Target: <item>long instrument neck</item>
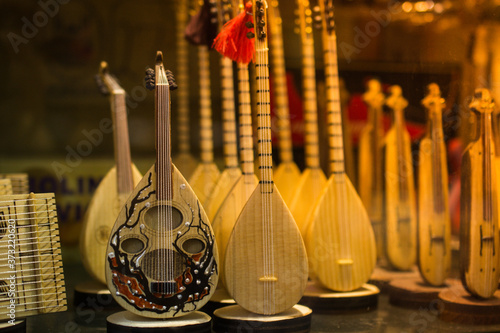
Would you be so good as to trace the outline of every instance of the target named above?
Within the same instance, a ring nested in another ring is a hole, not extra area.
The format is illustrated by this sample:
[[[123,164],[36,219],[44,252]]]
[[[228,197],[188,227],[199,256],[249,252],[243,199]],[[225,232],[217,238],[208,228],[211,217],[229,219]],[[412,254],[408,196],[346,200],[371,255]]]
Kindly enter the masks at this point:
[[[318,133],[317,106],[316,83],[316,73],[314,47],[314,40],[312,30],[312,19],[310,14],[310,9],[303,8],[302,1],[299,0],[299,12],[301,24],[302,56],[303,95],[304,121],[305,128],[304,132],[305,142],[305,163],[308,168],[320,168]]]
[[[213,145],[212,112],[211,99],[210,72],[209,61],[209,53],[206,46],[198,46],[199,66],[200,98],[200,136],[201,158],[202,163],[210,163],[214,162]]]
[[[408,185],[407,169],[408,165],[406,165],[405,146],[404,144],[405,140],[405,124],[403,112],[403,109],[398,108],[394,110],[394,117],[396,136],[396,141],[397,151],[396,155],[397,159],[399,175],[398,179],[399,181],[399,195],[402,202],[407,201],[408,197],[408,190],[407,183]]]
[[[323,44],[325,61],[325,70],[327,113],[327,117],[329,144],[330,174],[335,176],[337,180],[341,181],[345,178],[343,176],[345,172],[344,159],[344,154],[341,110],[339,89],[338,66],[337,53],[336,36],[334,32],[329,33],[323,28]]]
[[[278,121],[278,134],[280,158],[281,162],[293,162],[293,156],[289,109],[287,84],[284,52],[282,30],[282,25],[277,0],[273,0],[269,5],[269,29],[271,37],[270,41],[272,50],[271,55],[273,78],[273,86],[276,114]]]
[[[134,189],[131,165],[131,158],[130,149],[128,128],[126,107],[125,92],[122,90],[112,94],[111,100],[112,112],[112,118],[114,126],[114,145],[117,180],[117,190],[119,194],[129,193]]]
[[[493,203],[492,196],[492,162],[491,158],[495,153],[495,147],[491,145],[492,139],[492,130],[491,121],[492,117],[491,113],[482,113],[480,116],[480,134],[483,146],[483,213],[485,221],[493,221]]]
[[[239,128],[240,150],[240,161],[243,177],[251,183],[253,183],[254,173],[254,158],[252,116],[251,108],[249,74],[248,65],[238,64],[238,83],[239,99],[238,97],[239,105]]]
[[[444,200],[444,189],[442,185],[443,183],[441,178],[443,169],[441,156],[444,152],[441,151],[441,147],[444,143],[444,138],[442,126],[442,115],[441,110],[434,112],[430,111],[428,125],[432,146],[432,171],[433,177],[432,181],[434,202],[433,205],[435,212],[440,213],[444,212],[446,208]]]
[[[225,168],[238,168],[238,155],[236,130],[235,107],[233,71],[233,65],[231,60],[225,57],[221,57],[221,82],[222,104],[223,136],[223,148]]]
[[[173,172],[171,158],[171,143],[170,102],[170,91],[168,85],[156,85],[156,98],[155,108],[156,114],[156,194],[158,200],[172,200],[172,182]],[[156,74],[161,71],[156,70]]]
[[[188,1],[176,1],[176,16],[177,20],[176,39],[177,65],[176,76],[178,81],[183,83],[177,88],[177,107],[176,112],[178,116],[176,125],[178,129],[178,147],[179,153],[184,154],[190,153],[189,99],[189,61],[188,42],[184,37],[184,33],[188,18]]]

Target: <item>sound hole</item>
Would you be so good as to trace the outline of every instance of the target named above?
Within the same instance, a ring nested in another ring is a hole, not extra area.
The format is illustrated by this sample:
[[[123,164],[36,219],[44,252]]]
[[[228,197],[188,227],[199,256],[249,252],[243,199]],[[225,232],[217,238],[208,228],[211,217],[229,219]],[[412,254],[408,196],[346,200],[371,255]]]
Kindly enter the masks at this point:
[[[163,231],[173,230],[181,225],[183,221],[183,217],[181,212],[177,209],[171,206],[165,205],[160,205],[149,208],[144,216],[145,224],[149,227],[154,230]]]
[[[143,250],[144,248],[144,242],[136,238],[128,238],[121,242],[121,246],[122,250],[126,252],[131,254],[135,254]]]
[[[151,279],[158,281],[168,281],[174,279],[182,274],[184,270],[183,257],[178,253],[169,249],[157,249],[147,253],[144,257],[142,264],[142,271]]]
[[[199,253],[203,251],[205,247],[205,245],[201,240],[197,239],[189,239],[182,244],[182,247],[184,251],[190,254],[195,254]]]

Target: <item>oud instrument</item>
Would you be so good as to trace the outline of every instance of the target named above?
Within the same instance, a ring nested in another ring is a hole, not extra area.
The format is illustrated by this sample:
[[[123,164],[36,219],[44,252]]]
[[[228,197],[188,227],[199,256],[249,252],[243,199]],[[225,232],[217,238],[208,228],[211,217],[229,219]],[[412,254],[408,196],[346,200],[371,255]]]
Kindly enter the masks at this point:
[[[427,132],[421,141],[419,150],[418,199],[418,264],[422,276],[427,283],[436,286],[443,285],[451,269],[451,250],[450,246],[451,226],[448,197],[448,178],[447,159],[442,124],[442,115],[444,102],[438,84],[432,83],[428,86],[428,94],[421,102],[428,111],[428,117]]]
[[[301,235],[291,214],[273,181],[271,131],[267,31],[267,2],[258,0],[253,0],[253,12],[255,23],[255,34],[248,34],[255,37],[255,64],[257,81],[258,107],[258,150],[260,177],[259,183],[241,212],[235,224],[226,249],[224,269],[226,288],[231,297],[242,307],[251,312],[267,315],[277,314],[293,307],[301,298],[307,282],[307,257]]]
[[[368,90],[363,95],[363,99],[368,106],[368,122],[362,130],[360,134],[359,143],[359,164],[358,185],[359,193],[370,218],[375,236],[377,247],[377,257],[382,258],[385,254],[384,243],[385,245],[384,206],[383,171],[383,145],[382,108],[384,104],[385,97],[381,90],[381,83],[377,80],[373,79],[368,82]]]
[[[391,94],[386,101],[386,105],[393,110],[394,122],[385,139],[385,169],[386,235],[386,252],[389,263],[398,270],[408,270],[416,263],[417,249],[416,241],[417,233],[416,201],[411,148],[411,140],[404,121],[404,109],[409,105],[402,95],[402,89],[398,86],[391,86]]]
[[[312,13],[308,0],[297,0],[297,10],[299,15],[300,29],[300,33],[302,45],[302,69],[303,91],[304,129],[304,137],[305,159],[306,167],[301,176],[295,189],[295,193],[289,207],[301,232],[303,238],[305,240],[308,223],[311,219],[311,215],[318,199],[327,181],[323,171],[320,165],[320,158],[318,138],[318,121],[317,117],[318,111],[317,105],[316,82],[316,73],[314,49],[313,24]]]
[[[484,89],[477,89],[469,106],[471,110],[477,117],[477,123],[476,138],[466,149],[462,158],[461,175],[461,202],[460,241],[460,271],[462,282],[467,291],[476,296],[484,298],[492,297],[498,288],[498,284],[500,276],[500,263],[499,259],[500,243],[498,227],[498,189],[497,170],[493,165],[495,149],[491,123],[494,106],[489,90]]]
[[[181,316],[199,308],[207,302],[215,290],[218,278],[218,253],[212,230],[204,210],[191,187],[171,161],[170,89],[176,86],[171,73],[165,70],[163,63],[162,52],[157,53],[155,70],[149,70],[146,80],[147,87],[155,89],[156,141],[156,162],[145,175],[130,195],[119,215],[112,230],[107,249],[106,274],[107,285],[116,301],[127,310],[144,317],[163,318]]]
[[[32,194],[4,195],[0,197],[0,293],[0,321],[6,321],[10,319],[11,309],[15,309],[15,319],[35,315],[55,312],[66,311],[67,303],[56,209],[54,194]]]
[[[289,105],[284,52],[282,26],[282,20],[279,10],[278,0],[274,0],[269,2],[269,32],[271,36],[270,40],[271,58],[271,67],[273,78],[273,94],[275,103],[275,113],[277,120],[278,142],[279,146],[280,162],[277,168],[274,176],[274,180],[285,202],[290,205],[296,190],[297,183],[299,182],[301,173],[293,159],[293,147],[290,123],[290,116]]]
[[[314,211],[307,234],[307,243],[308,256],[316,276],[323,285],[330,289],[337,291],[350,291],[358,288],[368,281],[376,262],[376,248],[374,235],[368,215],[357,193],[345,172],[344,151],[342,129],[342,113],[340,103],[336,35],[332,0],[319,0],[320,15],[322,23],[322,39],[325,68],[328,137],[330,177]]]
[[[233,61],[226,57],[220,57],[221,79],[222,121],[223,151],[223,155],[225,167],[204,206],[209,220],[212,221],[220,206],[230,191],[241,176],[242,172],[238,164],[238,149],[237,144],[236,121],[235,115],[236,111],[235,106],[233,67]],[[219,0],[218,5],[218,16],[221,28],[232,18],[234,9],[237,13],[237,3],[235,9],[229,0]]]
[[[214,161],[213,142],[213,132],[210,73],[210,63],[209,50],[206,44],[211,45],[213,38],[207,35],[207,31],[202,30],[198,33],[204,36],[197,36],[201,40],[197,46],[199,66],[199,81],[200,93],[199,97],[200,105],[200,158],[200,162],[188,180],[191,185],[200,202],[204,205],[211,194],[220,176],[220,172]],[[217,9],[214,1],[204,0],[204,4],[197,17],[193,17],[192,20],[207,20],[199,23],[204,23],[204,29],[209,30],[213,28],[217,20],[215,13],[217,13]],[[208,19],[202,15],[204,10],[208,11]]]
[[[105,253],[112,226],[129,195],[142,176],[135,166],[131,161],[127,119],[126,100],[126,94],[124,90],[110,73],[106,62],[101,62],[97,81],[102,93],[110,96],[111,112],[114,132],[115,161],[116,165],[107,173],[97,188],[90,202],[83,221],[79,244],[83,265],[92,278],[104,284],[106,283],[105,270]]]
[[[189,1],[185,0],[178,0],[176,3],[176,54],[177,60],[176,74],[177,80],[184,83],[178,89],[176,93],[177,97],[177,119],[176,124],[178,131],[177,153],[173,157],[173,162],[178,166],[181,173],[186,177],[190,177],[198,165],[198,160],[191,154],[190,135],[190,128],[189,105],[190,101],[189,86],[189,52],[188,43],[184,36],[184,31],[188,20],[189,6]]]

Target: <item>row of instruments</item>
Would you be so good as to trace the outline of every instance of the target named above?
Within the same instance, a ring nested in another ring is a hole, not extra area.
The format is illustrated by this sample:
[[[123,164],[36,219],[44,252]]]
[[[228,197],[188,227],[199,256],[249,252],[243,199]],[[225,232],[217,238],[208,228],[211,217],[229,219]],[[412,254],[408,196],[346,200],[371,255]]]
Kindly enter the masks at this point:
[[[336,293],[356,290],[369,280],[378,257],[384,257],[394,269],[409,270],[417,260],[424,280],[433,285],[442,285],[450,272],[451,261],[446,158],[441,119],[443,104],[438,85],[431,84],[422,103],[429,111],[428,131],[420,146],[419,197],[417,208],[409,134],[405,130],[404,111],[408,104],[398,86],[391,87],[389,97],[385,97],[377,81],[371,81],[364,98],[370,109],[370,121],[361,135],[360,150],[359,195],[346,174],[333,4],[331,0],[296,0],[301,26],[306,169],[301,173],[293,161],[288,113],[281,25],[277,1],[205,1],[199,12],[188,23],[186,1],[178,1],[178,24],[189,29],[179,29],[177,41],[177,81],[164,64],[162,52],[157,52],[154,68],[146,71],[146,86],[155,92],[156,162],[143,177],[131,161],[126,114],[125,92],[103,61],[98,75],[101,88],[110,98],[113,117],[116,167],[109,171],[97,189],[86,214],[80,241],[83,263],[94,279],[105,283],[118,303],[127,310],[146,317],[165,318],[184,315],[204,305],[218,288],[224,288],[239,305],[250,312],[267,315],[278,314],[294,306],[301,298],[309,277]],[[462,201],[461,270],[465,286],[473,295],[488,298],[497,290],[500,271],[496,173],[491,125],[492,101],[487,90],[477,90],[470,107],[478,116],[478,138],[466,151],[462,168]],[[187,169],[194,159],[190,153],[189,141],[187,53],[185,34],[193,41],[197,41],[200,72],[200,160],[192,172]],[[224,55],[220,61],[225,169],[221,173],[214,162],[210,75],[207,44],[212,45],[215,38],[215,48]],[[315,23],[321,27],[326,93],[327,141],[319,142],[313,28]],[[274,169],[272,152],[269,69],[274,74],[281,165]],[[171,116],[171,94],[176,88],[178,99],[179,154],[172,159]],[[381,134],[380,115],[384,104],[393,110],[394,122],[386,137]],[[320,168],[319,145],[329,145],[329,177]],[[214,25],[223,30],[217,37],[209,35]],[[249,68],[253,69],[254,97],[251,93]],[[268,46],[268,32],[272,37]],[[269,64],[269,46],[272,56]],[[257,118],[255,130],[252,121]]]

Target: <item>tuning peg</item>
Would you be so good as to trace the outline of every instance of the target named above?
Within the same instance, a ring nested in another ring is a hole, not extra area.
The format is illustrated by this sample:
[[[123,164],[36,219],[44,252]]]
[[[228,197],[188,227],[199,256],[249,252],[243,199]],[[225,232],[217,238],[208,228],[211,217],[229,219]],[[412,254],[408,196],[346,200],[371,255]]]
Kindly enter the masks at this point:
[[[104,95],[109,95],[110,92],[109,91],[107,87],[102,80],[101,76],[98,74],[95,75],[95,80],[98,88],[100,92]]]
[[[166,70],[166,76],[169,83],[169,88],[170,90],[174,90],[178,88],[177,84],[176,83],[175,78],[173,74],[170,70]]]
[[[155,88],[155,71],[151,68],[147,68],[145,74],[145,80],[146,88],[149,90],[154,90]]]

